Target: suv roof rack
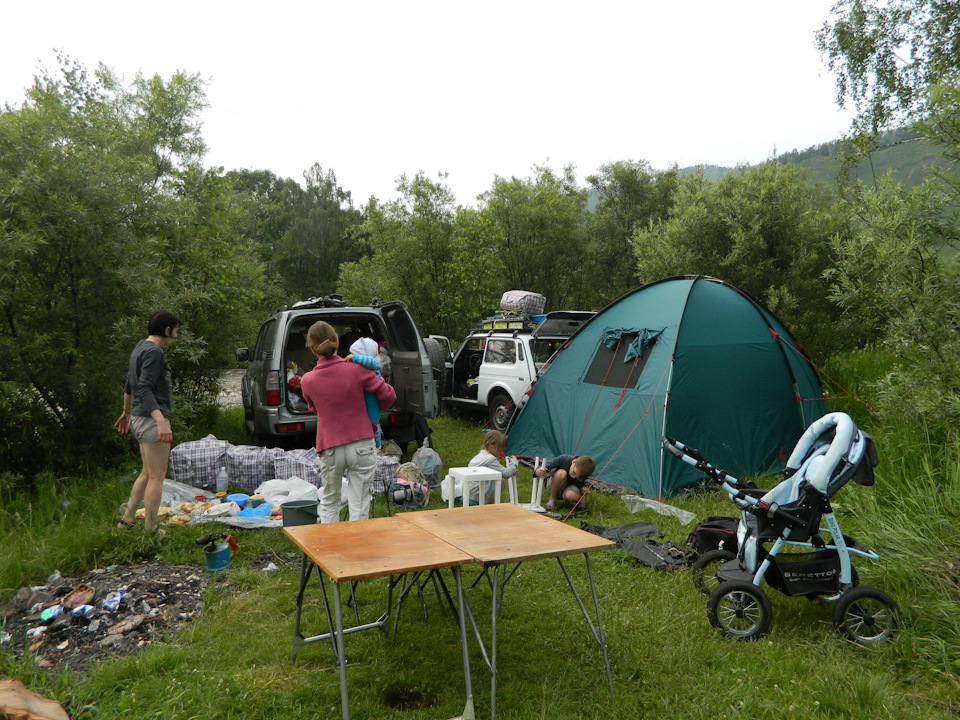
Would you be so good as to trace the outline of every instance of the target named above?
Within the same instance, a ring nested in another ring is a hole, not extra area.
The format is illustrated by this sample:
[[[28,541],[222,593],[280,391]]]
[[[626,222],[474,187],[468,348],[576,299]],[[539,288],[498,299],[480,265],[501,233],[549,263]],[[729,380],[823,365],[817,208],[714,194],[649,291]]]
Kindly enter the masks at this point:
[[[342,294],[331,294],[320,298],[312,297],[307,300],[300,301],[288,306],[283,306],[280,311],[291,309],[303,309],[333,307],[344,307],[345,303]]]

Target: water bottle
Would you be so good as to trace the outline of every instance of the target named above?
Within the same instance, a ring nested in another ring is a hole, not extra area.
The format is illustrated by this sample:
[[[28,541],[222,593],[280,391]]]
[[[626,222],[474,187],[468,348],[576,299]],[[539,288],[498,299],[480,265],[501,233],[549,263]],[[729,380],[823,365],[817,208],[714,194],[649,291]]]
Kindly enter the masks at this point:
[[[216,493],[227,492],[228,482],[228,475],[225,467],[221,467],[217,473],[216,482]]]

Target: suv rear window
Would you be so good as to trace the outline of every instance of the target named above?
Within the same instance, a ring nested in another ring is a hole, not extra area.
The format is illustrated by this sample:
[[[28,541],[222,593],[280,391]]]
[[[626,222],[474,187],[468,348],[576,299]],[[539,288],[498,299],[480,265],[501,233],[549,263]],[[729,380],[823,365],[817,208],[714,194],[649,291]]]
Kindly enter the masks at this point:
[[[258,337],[253,359],[257,361],[265,360],[272,351],[274,346],[274,339],[276,335],[278,324],[276,320],[270,320],[261,327]]]

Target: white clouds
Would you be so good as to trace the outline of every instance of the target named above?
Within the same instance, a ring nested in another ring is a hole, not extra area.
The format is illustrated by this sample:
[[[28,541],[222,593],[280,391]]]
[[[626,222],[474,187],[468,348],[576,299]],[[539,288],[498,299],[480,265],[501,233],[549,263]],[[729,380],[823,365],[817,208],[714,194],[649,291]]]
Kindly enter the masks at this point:
[[[772,154],[838,138],[848,127],[850,115],[835,108],[832,78],[825,76],[812,34],[827,18],[832,0],[735,0],[729,3],[683,0],[667,3],[601,0],[570,5],[553,2],[291,2],[268,4],[171,1],[159,6],[94,0],[84,4],[56,2],[12,9],[11,31],[0,46],[0,100],[18,103],[38,68],[52,66],[54,46],[92,67],[101,61],[128,79],[138,71],[166,76],[180,69],[207,78],[210,107],[204,114],[204,136],[210,148],[208,162],[231,168],[266,168],[297,181],[314,161],[333,171],[359,203],[372,194],[388,200],[401,173],[445,171],[460,202],[469,203],[490,185],[495,174],[526,176],[534,164],[575,165],[581,178],[608,161],[645,158],[654,166],[759,162]]]

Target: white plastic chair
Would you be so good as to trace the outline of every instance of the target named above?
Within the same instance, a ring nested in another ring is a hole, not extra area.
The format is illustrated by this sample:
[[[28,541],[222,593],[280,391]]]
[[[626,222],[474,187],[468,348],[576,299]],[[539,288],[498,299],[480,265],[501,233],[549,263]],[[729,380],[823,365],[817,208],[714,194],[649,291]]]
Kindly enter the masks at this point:
[[[516,476],[508,479],[508,486],[511,503],[525,509],[539,513],[543,513],[547,510],[541,505],[543,490],[547,479],[536,476],[536,471],[540,468],[545,466],[546,458],[535,458],[533,469],[534,473],[532,479],[530,503],[522,503],[518,502],[518,494],[516,482]]]
[[[486,483],[495,481],[494,492],[494,504],[499,504],[501,500],[501,483],[502,477],[501,473],[493,469],[478,467],[449,468],[449,473],[441,483],[447,488],[442,490],[442,495],[447,498],[448,508],[453,508],[455,504],[455,492],[458,479],[462,490],[462,504],[469,505],[470,485],[475,482],[479,487],[479,505],[486,505]],[[515,482],[511,494],[511,502],[516,493]]]

